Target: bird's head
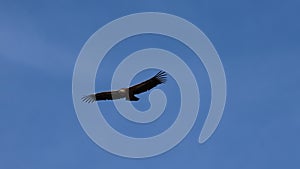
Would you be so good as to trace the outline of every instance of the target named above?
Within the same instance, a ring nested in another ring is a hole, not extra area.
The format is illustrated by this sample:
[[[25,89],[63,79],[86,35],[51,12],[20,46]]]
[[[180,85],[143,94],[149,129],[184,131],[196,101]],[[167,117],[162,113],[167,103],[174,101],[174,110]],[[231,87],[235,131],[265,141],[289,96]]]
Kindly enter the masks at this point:
[[[126,94],[128,90],[125,88],[123,88],[118,91],[120,95],[125,95]]]

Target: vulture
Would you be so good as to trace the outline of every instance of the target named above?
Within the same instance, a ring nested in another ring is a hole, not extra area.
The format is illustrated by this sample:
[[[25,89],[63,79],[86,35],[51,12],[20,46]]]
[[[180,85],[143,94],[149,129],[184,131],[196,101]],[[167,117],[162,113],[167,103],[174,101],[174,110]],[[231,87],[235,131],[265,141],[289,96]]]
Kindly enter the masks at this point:
[[[109,91],[92,94],[82,97],[82,101],[84,102],[91,103],[96,101],[105,100],[112,100],[124,98],[128,101],[137,101],[140,99],[134,95],[139,94],[147,91],[151,89],[160,84],[162,84],[166,82],[166,72],[162,71],[159,71],[156,75],[149,79],[145,81],[135,85],[128,88],[124,88],[117,90],[113,91]]]

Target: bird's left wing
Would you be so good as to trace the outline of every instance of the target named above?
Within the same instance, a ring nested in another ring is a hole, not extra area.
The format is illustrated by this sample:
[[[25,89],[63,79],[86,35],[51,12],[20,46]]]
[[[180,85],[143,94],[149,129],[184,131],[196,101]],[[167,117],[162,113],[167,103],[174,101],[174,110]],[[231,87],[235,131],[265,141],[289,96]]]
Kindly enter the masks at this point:
[[[123,98],[119,93],[118,91],[107,91],[109,92],[104,92],[93,94],[92,94],[82,97],[82,101],[89,103],[90,103],[101,100],[113,100]]]

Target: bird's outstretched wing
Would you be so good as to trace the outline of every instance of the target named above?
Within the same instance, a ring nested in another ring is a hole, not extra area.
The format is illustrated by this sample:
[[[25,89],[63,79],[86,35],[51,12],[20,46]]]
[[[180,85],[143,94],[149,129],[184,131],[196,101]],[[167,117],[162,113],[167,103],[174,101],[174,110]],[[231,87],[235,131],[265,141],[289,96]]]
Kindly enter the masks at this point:
[[[82,101],[89,103],[90,103],[100,100],[113,100],[122,98],[125,96],[121,96],[118,91],[107,91],[109,92],[104,92],[93,94],[92,94],[82,97]]]
[[[162,71],[159,72],[153,77],[139,84],[133,86],[129,88],[129,92],[134,94],[138,94],[144,92],[145,92],[153,88],[158,85],[166,82],[166,74],[167,76],[166,72]]]

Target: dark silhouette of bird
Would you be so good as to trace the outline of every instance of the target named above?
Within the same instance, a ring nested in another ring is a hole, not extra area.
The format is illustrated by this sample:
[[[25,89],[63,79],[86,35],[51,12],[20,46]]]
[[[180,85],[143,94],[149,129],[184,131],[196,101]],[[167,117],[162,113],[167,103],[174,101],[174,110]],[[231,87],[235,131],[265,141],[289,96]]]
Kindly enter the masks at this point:
[[[147,91],[155,87],[160,84],[162,84],[166,82],[166,72],[162,71],[159,71],[156,75],[149,79],[143,82],[136,85],[132,86],[128,88],[124,88],[117,90],[113,91],[109,91],[92,94],[82,97],[82,101],[89,103],[90,103],[101,100],[112,100],[124,98],[129,101],[137,101],[140,99],[134,95],[139,94]]]

